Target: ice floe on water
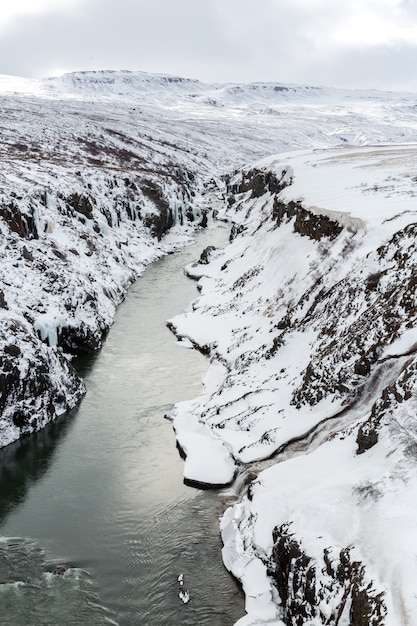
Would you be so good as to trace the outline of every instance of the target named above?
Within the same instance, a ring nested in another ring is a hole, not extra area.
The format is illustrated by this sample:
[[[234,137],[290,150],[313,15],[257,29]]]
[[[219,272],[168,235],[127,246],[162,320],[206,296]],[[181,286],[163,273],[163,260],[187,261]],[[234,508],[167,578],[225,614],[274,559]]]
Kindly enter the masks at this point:
[[[185,588],[184,583],[184,575],[180,574],[177,579],[178,585],[178,596],[181,601],[185,604],[187,604],[190,600],[190,595],[189,590]]]

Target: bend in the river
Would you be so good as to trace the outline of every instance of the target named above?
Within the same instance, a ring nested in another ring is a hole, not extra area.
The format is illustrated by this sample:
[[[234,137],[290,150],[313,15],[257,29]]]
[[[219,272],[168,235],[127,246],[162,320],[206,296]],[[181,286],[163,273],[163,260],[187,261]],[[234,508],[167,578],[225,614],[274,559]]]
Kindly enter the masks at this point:
[[[178,254],[168,256],[150,266],[131,289],[100,352],[78,364],[89,391],[77,411],[34,436],[1,450],[0,520],[0,596],[2,624],[42,624],[106,624],[160,626],[231,625],[244,613],[242,592],[221,564],[218,519],[223,507],[218,491],[198,491],[182,484],[183,463],[178,454],[171,424],[162,417],[174,402],[198,395],[208,362],[198,351],[182,348],[165,325],[166,319],[182,311],[197,294],[195,282],[183,276],[183,266],[197,258],[206,244],[223,245],[229,232],[220,226],[199,234],[195,245]],[[182,572],[191,600],[185,605],[179,600],[177,577]],[[62,564],[69,568],[63,572],[54,568]]]

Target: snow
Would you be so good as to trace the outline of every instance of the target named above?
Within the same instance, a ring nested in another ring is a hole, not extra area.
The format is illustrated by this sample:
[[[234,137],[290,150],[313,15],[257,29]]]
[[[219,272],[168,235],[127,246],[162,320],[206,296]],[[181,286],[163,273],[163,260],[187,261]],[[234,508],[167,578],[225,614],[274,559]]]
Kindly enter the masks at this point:
[[[187,418],[187,403],[183,402],[181,406],[182,413],[178,413],[178,404],[176,411],[171,413],[169,417],[173,422],[178,444],[186,456],[184,464],[184,479],[189,482],[205,485],[217,484],[226,485],[232,482],[236,470],[234,461],[223,442],[217,439],[209,428],[200,423],[190,422]]]
[[[246,598],[245,608],[252,621],[247,623],[253,623],[254,618],[258,619],[257,623],[274,623],[278,616],[277,606],[274,602],[274,591],[266,572],[266,568],[260,559],[248,555],[243,549],[243,545],[238,543],[241,537],[237,538],[236,526],[237,514],[230,509],[224,515],[221,523],[222,537],[224,545],[222,552],[224,564],[242,583]],[[236,511],[242,510],[238,504]],[[237,624],[241,624],[240,619]],[[246,623],[243,619],[242,624]]]
[[[415,497],[415,463],[409,443],[415,441],[415,392],[405,403],[403,386],[409,378],[415,351],[415,307],[399,294],[395,299],[400,330],[384,336],[378,325],[395,311],[386,308],[385,292],[411,288],[416,259],[414,241],[395,235],[415,222],[415,182],[409,172],[416,166],[417,145],[391,145],[295,152],[265,159],[235,175],[233,186],[254,167],[288,184],[276,194],[265,191],[259,199],[246,192],[239,194],[228,214],[246,230],[206,266],[193,267],[192,274],[200,278],[200,295],[186,313],[170,321],[176,332],[210,351],[212,358],[224,364],[209,392],[184,406],[178,405],[182,421],[177,428],[177,437],[181,437],[182,423],[206,424],[225,445],[237,464],[249,464],[259,476],[251,485],[250,493],[226,512],[221,523],[224,565],[243,583],[247,615],[239,624],[273,623],[282,617],[273,581],[265,574],[272,555],[274,528],[287,523],[318,571],[325,571],[324,552],[330,549],[336,560],[340,551],[350,546],[351,559],[366,565],[366,581],[383,594],[388,625],[413,623],[416,608],[413,587],[416,577],[416,517],[411,504]],[[312,216],[325,215],[344,228],[332,242],[323,238],[318,242],[294,231],[294,218],[274,226],[273,207],[276,198],[285,205],[295,200]],[[357,454],[358,428],[376,411],[387,393],[393,398],[392,423],[385,419],[379,443],[362,455]],[[369,382],[353,370],[358,341],[364,346],[380,341],[378,360],[372,368]],[[321,611],[330,617],[340,604],[340,594],[324,602]],[[369,317],[368,331],[351,340],[354,326]],[[351,600],[344,607],[341,619],[348,623]],[[319,381],[314,388],[307,377],[308,367]],[[279,326],[287,314],[291,321]],[[319,617],[308,623],[323,624]],[[406,297],[416,304],[415,294]],[[396,380],[396,391],[389,391]]]
[[[61,345],[66,332],[86,349],[97,349],[129,287],[151,261],[186,246],[206,210],[216,209],[220,218],[234,223],[232,243],[211,253],[209,263],[189,265],[185,271],[199,281],[200,296],[169,323],[182,347],[198,347],[210,356],[202,396],[175,406],[169,415],[184,456],[184,478],[191,484],[226,486],[247,471],[253,482],[221,519],[224,565],[243,582],[247,614],[238,625],[283,624],[285,608],[270,574],[274,529],[285,523],[316,567],[318,587],[327,591],[318,606],[328,621],[340,605],[343,592],[327,572],[323,554],[328,549],[335,563],[344,549],[365,566],[364,583],[385,594],[386,626],[412,624],[415,613],[416,545],[415,413],[416,271],[417,125],[415,119],[415,94],[349,91],[303,85],[259,84],[206,85],[197,81],[139,72],[83,72],[39,81],[0,76],[2,111],[0,157],[0,254],[0,347],[7,367],[16,369],[17,389],[1,396],[0,445],[6,445],[75,405],[85,391],[69,363],[72,342]],[[23,395],[24,380],[37,388],[31,374],[37,371],[48,371],[47,392]],[[361,430],[378,433],[376,444],[357,453]],[[175,221],[167,232],[154,221],[165,212]],[[350,596],[339,619],[340,623],[349,623]],[[316,615],[309,624],[323,624]],[[263,185],[256,188],[254,171]]]
[[[382,358],[388,359],[400,355],[413,353],[417,347],[417,328],[409,328],[404,330],[404,332],[386,348],[383,354]]]
[[[298,457],[275,466],[261,473],[254,485],[252,502],[244,498],[244,507],[240,511],[235,507],[234,527],[235,537],[229,529],[231,512],[227,513],[224,520],[223,538],[226,550],[236,549],[245,539],[245,531],[239,530],[239,523],[249,518],[256,519],[250,532],[259,554],[268,555],[272,548],[272,529],[279,524],[291,519],[291,530],[297,536],[302,536],[305,551],[318,562],[323,564],[323,549],[329,546],[349,545],[353,547],[353,557],[366,562],[372,580],[386,590],[389,609],[386,623],[390,625],[405,623],[401,614],[401,601],[407,607],[414,597],[413,584],[409,582],[416,579],[415,559],[411,556],[414,543],[416,521],[412,506],[402,501],[402,492],[407,491],[409,497],[414,497],[416,486],[415,480],[405,488],[399,477],[391,484],[389,496],[376,501],[360,495],[362,486],[376,483],[392,464],[380,450],[370,454],[371,458],[354,456],[352,437],[336,443],[327,443],[310,455]],[[232,561],[232,572],[243,560],[246,551],[242,549],[242,554],[237,554]],[[243,580],[247,580],[247,569],[253,561],[248,561],[237,575]],[[258,577],[255,583],[249,583],[249,593],[255,593]]]
[[[34,329],[40,336],[41,340],[47,343],[52,347],[56,347],[58,344],[58,335],[60,330],[66,325],[66,321],[63,315],[60,314],[58,310],[54,311],[50,309],[47,313],[41,314],[34,320]]]

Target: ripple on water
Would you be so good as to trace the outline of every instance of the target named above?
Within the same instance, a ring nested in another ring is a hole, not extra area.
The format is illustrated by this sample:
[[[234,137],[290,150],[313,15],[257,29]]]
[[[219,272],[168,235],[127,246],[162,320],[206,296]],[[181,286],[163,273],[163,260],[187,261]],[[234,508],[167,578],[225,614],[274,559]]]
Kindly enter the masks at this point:
[[[197,492],[193,500],[185,500],[177,503],[156,515],[147,532],[130,535],[127,539],[129,544],[128,555],[125,565],[125,593],[122,604],[128,608],[128,612],[141,616],[140,624],[155,624],[170,626],[177,624],[184,626],[231,626],[241,615],[236,601],[242,597],[241,589],[230,577],[226,570],[217,566],[221,547],[220,537],[217,543],[212,539],[218,529],[218,520],[208,494]],[[179,598],[178,577],[181,573],[184,577],[184,587],[190,592],[190,603],[184,604]],[[140,593],[142,589],[148,590],[146,597]],[[183,533],[186,522],[188,533]]]

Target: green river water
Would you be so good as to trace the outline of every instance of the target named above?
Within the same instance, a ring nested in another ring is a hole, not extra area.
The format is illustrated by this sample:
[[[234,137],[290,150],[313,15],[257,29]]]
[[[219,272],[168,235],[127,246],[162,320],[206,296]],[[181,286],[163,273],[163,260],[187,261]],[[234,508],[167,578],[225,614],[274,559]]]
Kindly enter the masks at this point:
[[[16,626],[51,626],[115,624],[122,626],[230,626],[245,613],[242,591],[222,566],[218,519],[225,506],[226,494],[220,491],[198,491],[182,484],[183,463],[177,451],[171,423],[162,417],[174,402],[198,395],[208,362],[199,352],[181,347],[165,325],[165,320],[182,311],[197,294],[195,283],[183,275],[183,266],[198,257],[204,246],[226,240],[227,230],[220,227],[200,233],[194,246],[151,265],[131,289],[100,352],[78,364],[89,391],[77,410],[37,435],[0,450],[0,624]],[[179,600],[177,577],[182,572],[191,600],[187,605]],[[64,563],[68,570],[62,575],[53,575],[54,568]]]

